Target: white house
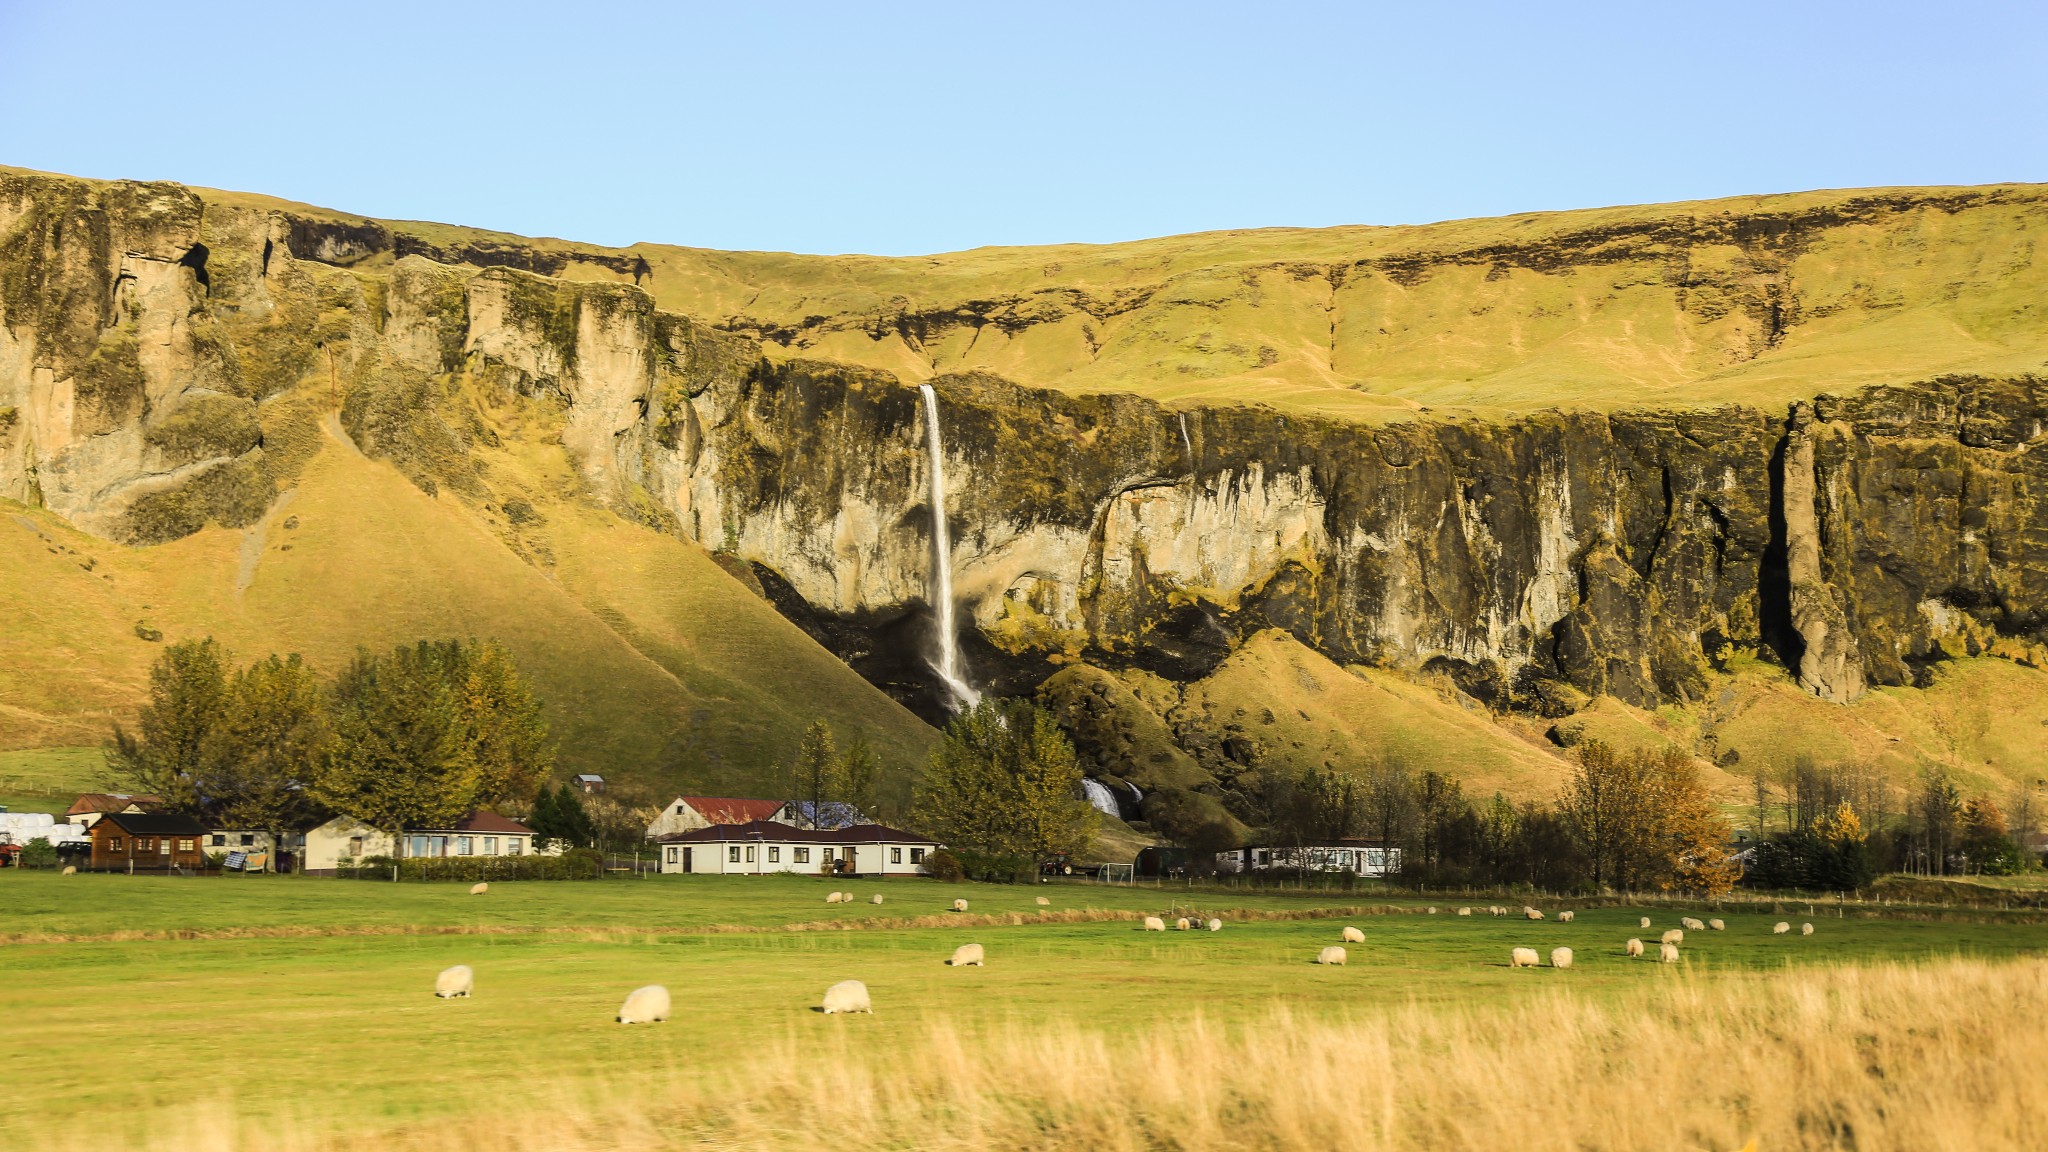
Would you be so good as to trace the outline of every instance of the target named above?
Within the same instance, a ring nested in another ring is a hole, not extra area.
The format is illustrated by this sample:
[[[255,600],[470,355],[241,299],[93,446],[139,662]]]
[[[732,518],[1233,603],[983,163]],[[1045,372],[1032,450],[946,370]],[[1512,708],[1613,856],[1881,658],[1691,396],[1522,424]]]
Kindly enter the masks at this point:
[[[1362,876],[1383,876],[1400,872],[1402,865],[1402,849],[1385,847],[1378,840],[1342,839],[1322,844],[1302,846],[1251,846],[1218,853],[1216,859],[1218,871],[1228,873],[1244,873],[1270,869],[1280,869],[1319,872],[1350,872]]]
[[[394,852],[392,836],[352,817],[336,817],[305,834],[304,871],[329,874],[341,866],[353,866],[368,857],[396,855],[406,859],[478,856],[560,855],[562,847],[534,848],[535,832],[523,823],[480,808],[459,819],[449,828],[406,829]]]
[[[666,835],[691,831],[715,825],[735,825],[758,821],[793,822],[785,819],[787,806],[784,801],[724,797],[678,796],[650,823],[646,835],[648,840],[657,840]]]
[[[872,823],[837,829],[800,828],[768,820],[756,820],[741,824],[715,824],[685,832],[670,833],[659,838],[660,870],[665,873],[754,875],[781,872],[875,876],[928,874],[927,856],[940,846],[926,837]]]

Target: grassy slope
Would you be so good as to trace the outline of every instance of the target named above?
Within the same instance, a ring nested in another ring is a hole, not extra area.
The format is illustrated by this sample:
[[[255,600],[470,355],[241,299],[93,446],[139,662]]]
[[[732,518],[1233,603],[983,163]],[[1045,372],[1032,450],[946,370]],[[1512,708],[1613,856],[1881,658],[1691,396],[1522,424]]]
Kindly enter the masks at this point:
[[[1414,915],[1360,917],[1368,938],[1342,970],[1306,962],[1338,933],[1335,921],[1233,922],[1221,933],[1145,935],[1131,922],[696,935],[655,925],[867,918],[871,908],[827,909],[814,880],[686,878],[567,885],[505,884],[476,899],[459,887],[284,879],[164,880],[0,874],[0,899],[27,930],[75,925],[148,930],[202,924],[217,931],[287,917],[316,928],[370,920],[446,927],[616,925],[610,932],[451,936],[360,936],[6,945],[0,1013],[49,1057],[15,1064],[0,1119],[202,1105],[232,1095],[244,1109],[346,1113],[354,1124],[451,1110],[483,1076],[506,1098],[633,1066],[717,1066],[765,1038],[809,1039],[856,1027],[876,1045],[911,1047],[940,1020],[971,1028],[1027,1020],[1035,1026],[1185,1018],[1194,1008],[1223,1025],[1260,1019],[1278,1006],[1312,1019],[1338,1019],[1385,998],[1442,1006],[1522,998],[1563,978],[1589,995],[1620,995],[1674,979],[1679,973],[1620,955],[1621,940],[1638,934],[1634,909],[1584,910],[1575,924]],[[1770,936],[1773,911],[1724,912],[1731,929],[1688,939],[1686,968],[1697,976],[1777,970],[1782,964],[1968,953],[2004,957],[2041,947],[2039,926],[1820,918],[1814,938]],[[666,1028],[621,1029],[609,1019],[627,988],[662,982],[676,995],[679,1018]],[[1092,906],[1168,912],[1172,893],[1062,885],[1048,889],[1059,908]],[[849,1022],[807,1011],[828,984],[851,976],[869,984],[879,1013]],[[1502,963],[1511,945],[1576,948],[1574,973],[1508,971]],[[880,885],[903,913],[943,909],[957,889],[920,880]],[[477,968],[475,999],[442,1004],[428,994],[435,971],[456,962]],[[1028,911],[1037,889],[960,886],[978,909]],[[941,962],[965,938],[986,943],[989,967],[954,971]],[[1308,901],[1209,894],[1199,900],[1227,917],[1234,905],[1302,907]],[[117,987],[122,1011],[105,1010]]]
[[[247,532],[213,529],[159,548],[131,549],[85,537],[45,513],[9,505],[0,519],[0,614],[15,625],[0,632],[0,745],[22,747],[97,743],[111,713],[126,714],[138,699],[158,646],[136,637],[134,624],[145,619],[168,639],[213,634],[244,656],[295,650],[328,670],[356,649],[449,635],[497,638],[532,672],[550,708],[565,765],[645,781],[651,787],[754,788],[770,761],[789,758],[804,725],[822,715],[845,735],[862,728],[898,769],[921,760],[932,731],[835,660],[716,566],[702,550],[565,499],[545,506],[552,570],[523,560],[481,516],[453,499],[427,497],[386,464],[363,458],[332,433],[288,502]],[[501,466],[522,466],[507,452]]]
[[[2037,373],[2048,353],[2040,311],[2048,264],[2035,260],[2035,235],[2048,220],[2048,193],[2031,186],[1817,192],[1515,216],[1387,228],[1272,229],[1198,234],[1116,244],[1002,248],[903,258],[717,252],[653,244],[632,247],[654,269],[649,287],[663,307],[707,318],[803,328],[790,351],[879,366],[915,379],[941,370],[986,369],[1026,382],[1080,390],[1129,390],[1184,403],[1255,402],[1377,421],[1450,406],[1495,413],[1562,407],[1694,406],[1741,402],[1772,406],[1815,393],[1952,372]],[[1672,226],[1741,215],[1810,212],[1884,196],[1924,201],[1915,207],[1827,227],[1801,246],[1574,240],[1603,230]],[[922,343],[887,326],[871,337],[869,319],[907,311],[935,313],[990,305],[1020,325],[956,326]],[[611,251],[432,224],[392,225],[446,245],[486,239],[562,252]],[[1483,253],[1508,247],[1564,256],[1555,266],[1495,266]],[[1774,344],[1763,328],[1763,291],[1778,288],[1791,326]],[[1414,278],[1338,267],[1391,258],[1427,266]],[[337,215],[245,194],[205,192],[212,200]],[[565,276],[618,279],[597,265],[572,264]],[[1973,196],[1961,207],[1924,202]]]

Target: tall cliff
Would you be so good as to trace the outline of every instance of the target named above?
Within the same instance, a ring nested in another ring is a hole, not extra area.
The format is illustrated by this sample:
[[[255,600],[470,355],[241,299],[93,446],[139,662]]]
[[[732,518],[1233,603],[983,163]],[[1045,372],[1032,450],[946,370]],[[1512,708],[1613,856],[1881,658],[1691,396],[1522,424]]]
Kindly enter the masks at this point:
[[[567,452],[576,498],[718,553],[814,637],[929,718],[941,712],[924,659],[931,550],[926,435],[914,383],[928,380],[939,394],[957,591],[972,622],[969,663],[984,682],[1018,693],[1077,663],[1138,671],[1184,685],[1210,676],[1254,635],[1276,629],[1338,664],[1441,673],[1496,712],[1563,718],[1603,696],[1643,709],[1700,702],[1729,662],[1761,655],[1818,698],[1846,704],[1873,686],[1922,684],[1941,660],[1991,653],[2038,665],[2048,653],[2048,521],[2040,504],[2045,383],[2014,365],[2041,363],[2048,327],[2012,286],[2037,280],[2027,223],[2048,222],[2042,196],[2027,190],[1890,194],[1624,224],[1608,221],[1458,249],[1420,241],[1343,264],[1348,285],[1379,284],[1327,318],[1325,363],[1360,362],[1455,278],[1466,295],[1433,321],[1447,361],[1502,309],[1547,313],[1556,289],[1600,280],[1610,301],[1530,341],[1521,363],[1563,373],[1622,312],[1648,323],[1667,304],[1701,328],[1644,335],[1631,358],[1685,344],[1696,385],[1670,402],[1613,389],[1583,404],[1501,406],[1502,352],[1475,405],[1397,403],[1361,412],[1302,392],[1284,373],[1223,403],[1067,378],[1022,351],[1082,323],[1097,346],[1151,339],[1218,273],[1160,256],[1152,289],[1091,288],[1117,261],[1099,255],[1066,287],[970,306],[897,299],[886,323],[867,297],[862,355],[808,360],[851,321],[670,312],[665,303],[716,300],[799,259],[602,250],[336,217],[318,210],[179,188],[0,174],[0,494],[110,539],[142,546],[259,520],[319,450],[322,412],[335,412],[352,445],[392,462],[420,488],[478,507],[532,563],[549,561],[519,534],[524,499],[486,458],[508,404]],[[1942,361],[1963,371],[1919,373],[1924,347],[1883,360],[1886,337],[1862,346],[1847,388],[1797,363],[1840,363],[1854,329],[1828,323],[1853,308],[1892,334],[1895,313],[1972,315],[1981,356]],[[884,370],[906,340],[935,348],[968,331],[999,341],[1030,386],[983,371]],[[1244,370],[1230,310],[1271,326],[1256,291],[1208,304],[1208,319],[1176,335],[1189,362]],[[1302,272],[1301,234],[1285,234],[1286,258],[1233,274],[1238,286]],[[1934,263],[1948,293],[1908,298]],[[931,273],[939,284],[976,267],[972,254]],[[1816,253],[1849,270],[1833,281],[1814,273]],[[1339,324],[1381,331],[1346,345]]]

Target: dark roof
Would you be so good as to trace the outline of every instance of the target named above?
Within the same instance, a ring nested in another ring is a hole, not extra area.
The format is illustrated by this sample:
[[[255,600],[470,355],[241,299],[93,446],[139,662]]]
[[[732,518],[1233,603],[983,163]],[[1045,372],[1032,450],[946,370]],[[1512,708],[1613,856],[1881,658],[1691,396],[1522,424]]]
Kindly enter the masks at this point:
[[[454,822],[451,830],[461,832],[503,833],[533,835],[533,830],[522,823],[486,809],[476,809]],[[407,831],[441,831],[438,829],[407,829]]]
[[[758,820],[736,825],[717,824],[686,832],[666,834],[658,839],[664,843],[747,842],[759,840],[793,843],[843,844],[882,842],[936,844],[928,838],[876,825],[863,825],[839,829],[805,829],[771,821]]]
[[[132,835],[179,836],[199,836],[207,834],[205,827],[192,817],[179,814],[108,812],[102,816],[102,822],[109,822]]]
[[[733,825],[770,820],[784,805],[783,801],[742,798],[695,796],[685,796],[678,798],[712,824]]]
[[[146,808],[164,803],[160,796],[144,794],[98,793],[87,793],[79,796],[67,811],[67,815],[118,811],[132,805]]]

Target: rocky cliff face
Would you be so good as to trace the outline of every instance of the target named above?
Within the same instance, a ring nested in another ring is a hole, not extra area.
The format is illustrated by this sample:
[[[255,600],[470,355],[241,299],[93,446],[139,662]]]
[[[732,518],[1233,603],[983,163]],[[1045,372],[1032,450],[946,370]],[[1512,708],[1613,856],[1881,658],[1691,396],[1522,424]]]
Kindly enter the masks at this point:
[[[1871,684],[1903,684],[1943,656],[1994,651],[2033,660],[2048,640],[2048,532],[2039,502],[2045,387],[2037,378],[1944,378],[1764,411],[1737,406],[1700,410],[1538,413],[1494,420],[1444,414],[1376,426],[1242,405],[1176,410],[1129,394],[1072,395],[973,374],[938,377],[958,591],[975,626],[969,661],[983,681],[1018,692],[1074,661],[1140,666],[1180,680],[1201,676],[1254,630],[1278,627],[1341,663],[1437,667],[1493,705],[1561,715],[1601,692],[1641,706],[1698,697],[1709,669],[1741,648],[1778,658],[1816,695],[1848,701]],[[456,252],[260,209],[210,205],[182,187],[0,177],[0,495],[50,508],[100,535],[143,543],[255,519],[290,482],[320,411],[334,409],[361,448],[391,458],[424,489],[489,504],[500,499],[468,448],[488,433],[473,405],[513,397],[557,423],[588,497],[751,564],[778,605],[877,681],[937,712],[922,667],[931,549],[925,433],[916,389],[885,372],[818,361],[764,361],[753,341],[656,308],[631,266],[592,265],[615,283],[553,278],[564,257],[513,248]]]

